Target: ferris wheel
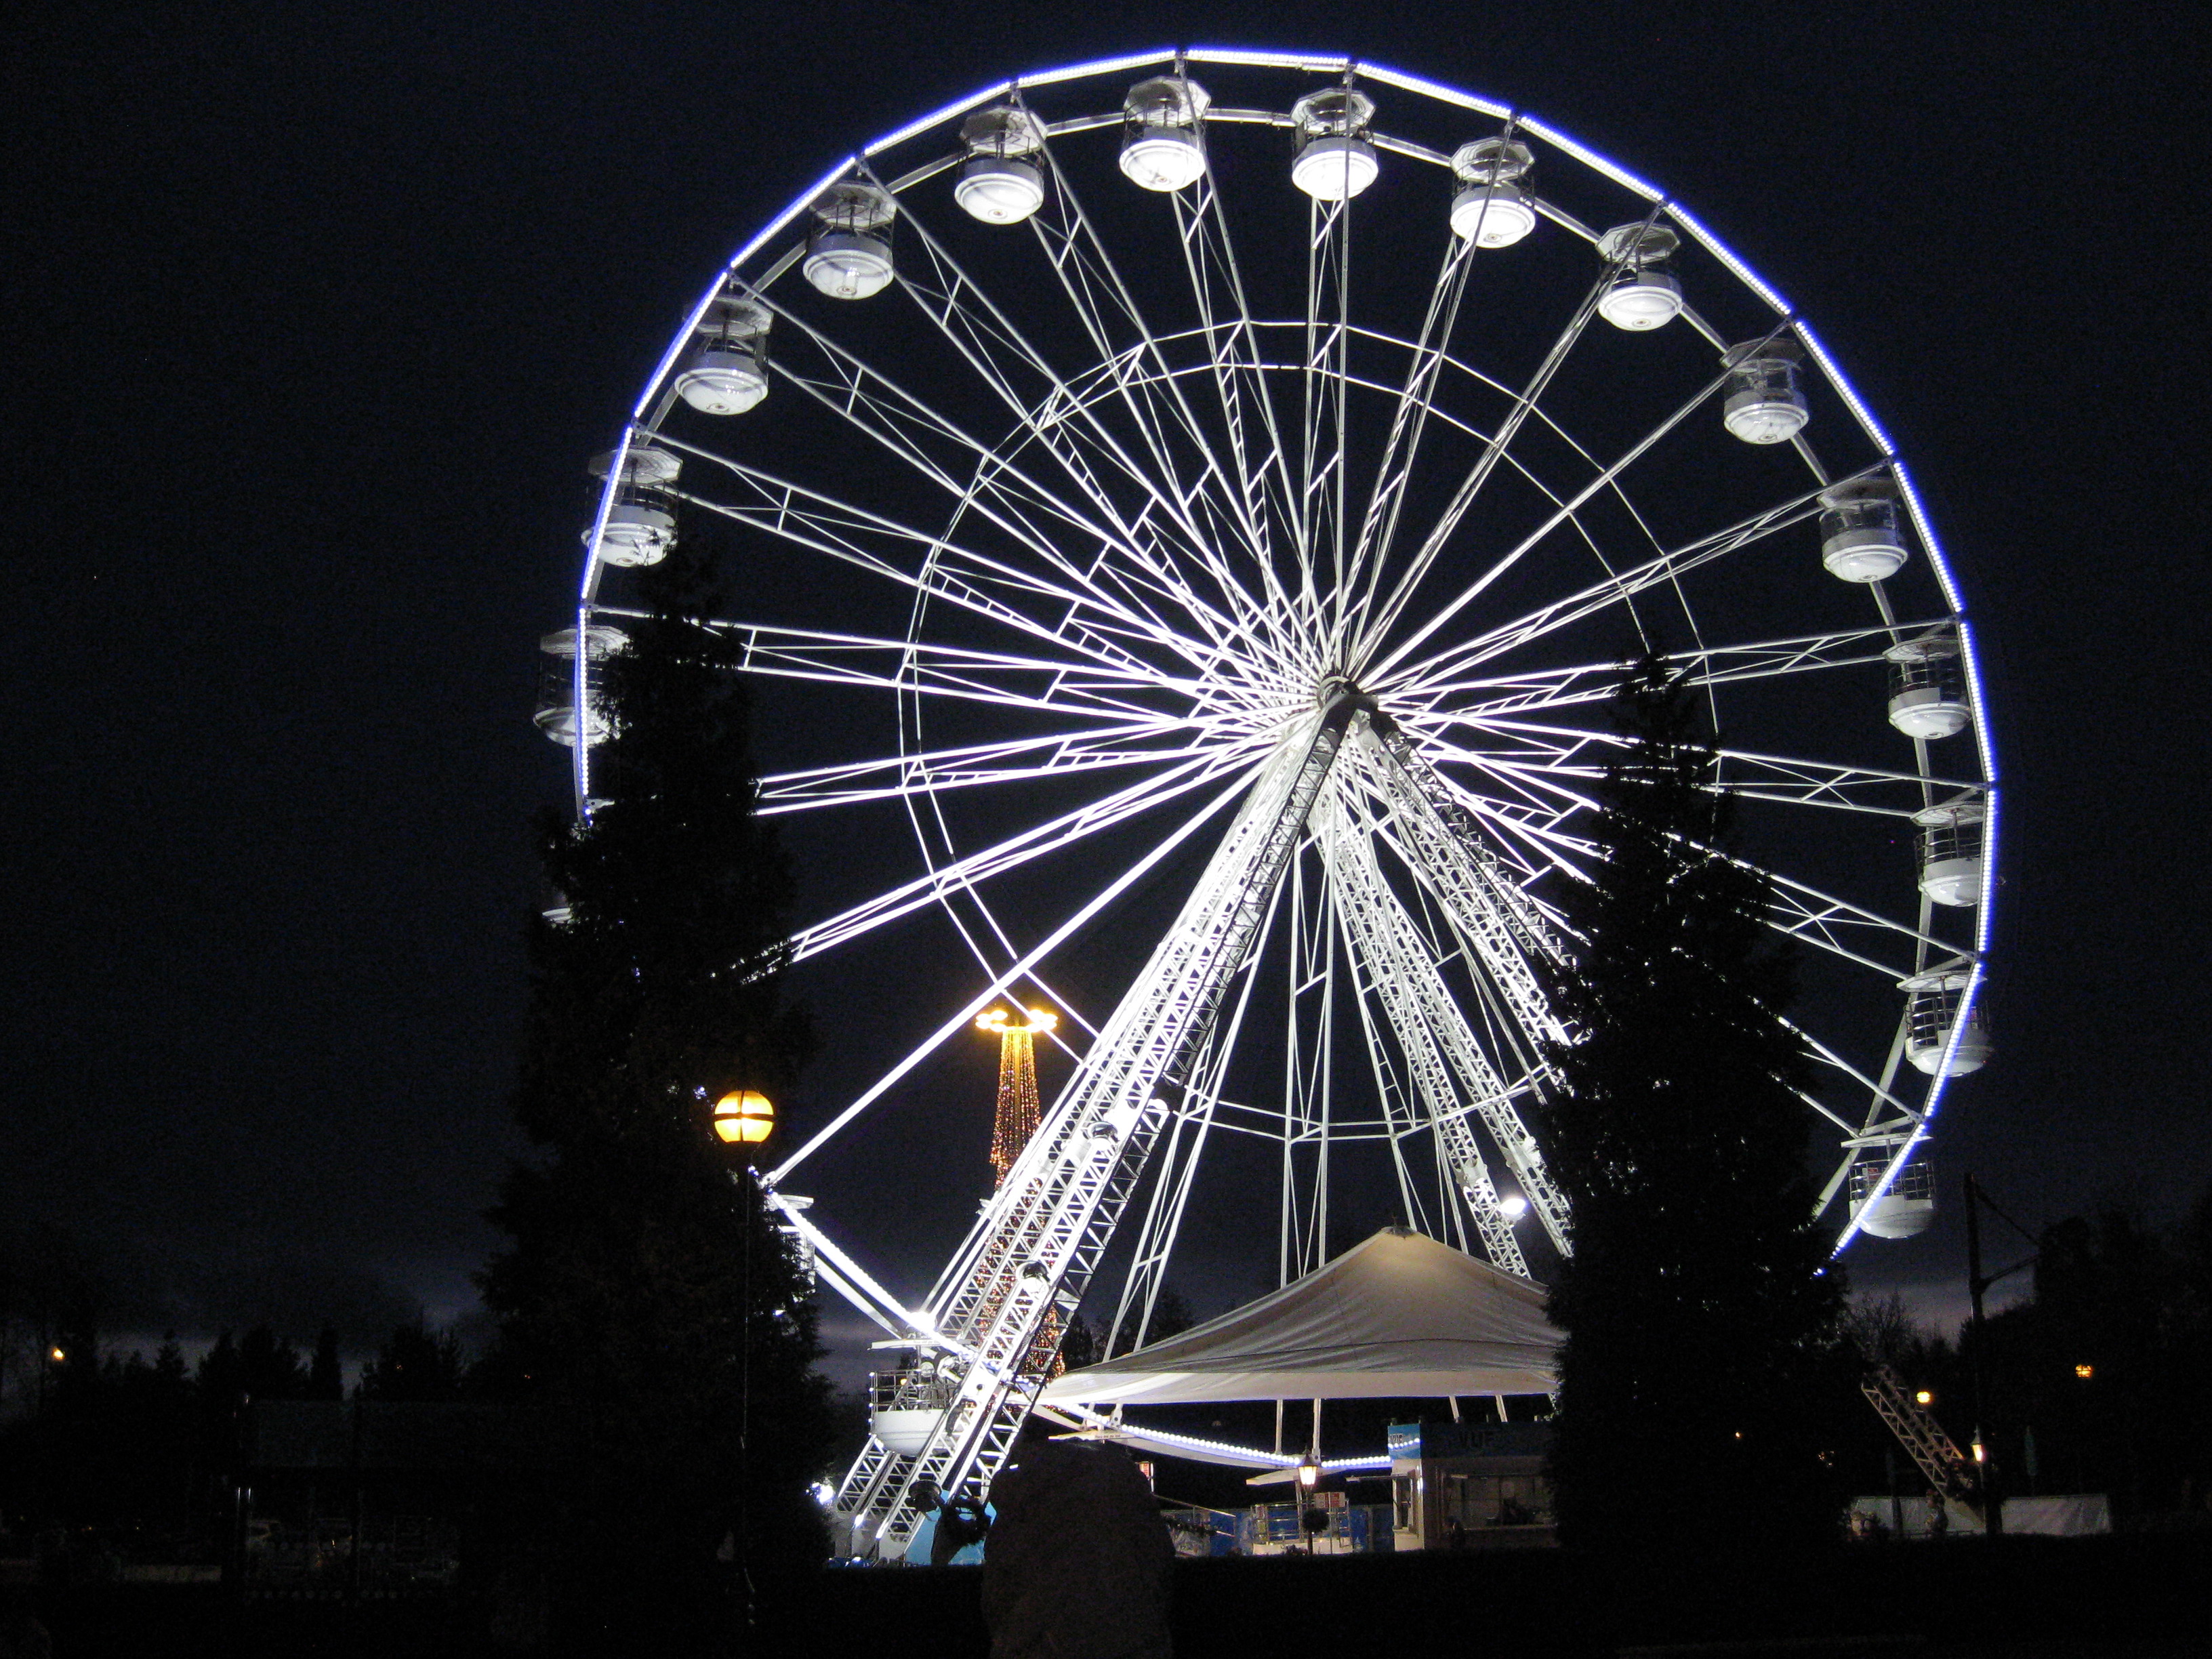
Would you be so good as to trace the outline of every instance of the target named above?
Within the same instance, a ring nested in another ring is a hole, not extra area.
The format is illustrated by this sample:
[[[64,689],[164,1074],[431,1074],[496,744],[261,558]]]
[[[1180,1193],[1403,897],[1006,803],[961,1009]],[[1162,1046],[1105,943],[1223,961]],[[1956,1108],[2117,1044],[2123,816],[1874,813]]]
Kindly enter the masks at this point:
[[[1926,1141],[1948,1079],[1979,1068],[1997,797],[1972,627],[1904,459],[1802,317],[1674,198],[1524,112],[1370,64],[1195,49],[1085,64],[991,86],[844,159],[738,251],[677,330],[601,474],[574,627],[550,637],[540,726],[572,749],[579,810],[595,802],[600,668],[639,609],[624,584],[683,535],[712,547],[764,723],[794,763],[763,777],[759,810],[848,836],[843,891],[793,938],[795,962],[874,950],[942,1019],[763,1179],[820,1275],[907,1353],[836,1507],[858,1552],[898,1554],[912,1532],[914,1484],[990,1478],[1030,1407],[1056,1322],[1081,1305],[1139,1341],[1180,1242],[1228,1206],[1277,1284],[1321,1265],[1363,1179],[1406,1222],[1519,1274],[1571,1249],[1568,1211],[1529,1125],[1557,1021],[1538,970],[1576,958],[1555,896],[1601,874],[1583,831],[1615,736],[1604,710],[1625,658],[1654,648],[1708,701],[1720,739],[1713,781],[1741,800],[1741,856],[1769,878],[1771,926],[1805,947],[1796,1024],[1818,1078],[1803,1101],[1827,1159],[1820,1204],[1838,1239],[1911,1235],[1933,1212]],[[1021,1000],[1055,1008],[1070,1075],[925,1296],[885,1289],[834,1192],[837,1146],[988,1010]]]

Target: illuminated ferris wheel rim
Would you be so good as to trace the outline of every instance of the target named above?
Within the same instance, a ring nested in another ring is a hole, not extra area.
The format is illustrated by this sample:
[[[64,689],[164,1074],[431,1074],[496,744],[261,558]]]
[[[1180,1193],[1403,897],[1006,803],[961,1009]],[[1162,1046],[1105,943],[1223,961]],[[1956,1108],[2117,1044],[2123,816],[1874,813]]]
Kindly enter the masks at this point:
[[[911,586],[913,617],[905,640],[732,622],[754,672],[876,686],[901,701],[901,752],[878,763],[839,763],[765,778],[761,810],[766,814],[897,799],[906,805],[927,866],[921,878],[801,931],[793,954],[801,959],[942,904],[984,967],[981,993],[793,1154],[768,1179],[775,1185],[986,1009],[1029,981],[1056,997],[1074,1024],[1097,1037],[1100,1029],[1055,994],[1041,974],[1052,953],[1183,845],[1203,845],[1221,816],[1264,783],[1288,744],[1330,720],[1331,698],[1353,692],[1376,705],[1374,732],[1395,731],[1456,804],[1522,860],[1518,873],[1531,878],[1547,868],[1572,868],[1571,855],[1584,850],[1566,822],[1586,801],[1609,735],[1540,718],[1603,699],[1619,665],[1604,661],[1515,666],[1515,656],[1544,632],[1529,617],[1498,623],[1469,639],[1449,629],[1466,595],[1408,641],[1384,623],[1359,641],[1363,653],[1344,665],[1327,660],[1343,636],[1321,641],[1311,631],[1326,605],[1301,612],[1292,598],[1263,593],[1236,614],[1237,595],[1206,615],[1213,599],[1189,584],[1189,635],[1147,620],[1143,606],[1117,609],[1066,569],[1024,576],[1031,592],[1080,609],[1088,605],[1098,627],[1079,651],[1066,629],[1042,629],[963,585],[984,562],[954,545],[954,532],[969,514],[988,520],[1010,498],[1001,491],[1034,451],[1053,459],[1049,434],[1097,419],[1116,398],[1174,398],[1224,368],[1205,349],[1215,326],[1161,328],[1058,383],[1042,401],[1016,408],[1013,428],[995,446],[980,446],[965,485],[951,486],[951,521],[935,532]],[[1881,623],[1853,629],[1735,641],[1673,654],[1710,696],[1717,687],[1821,667],[1898,659],[1884,641],[1923,642],[1947,629],[1954,644],[1981,775],[1942,776],[1917,738],[1918,769],[1837,766],[1794,760],[1784,754],[1723,750],[1733,785],[1753,799],[1971,822],[1978,835],[1971,946],[1948,945],[1923,921],[1916,928],[1788,878],[1781,878],[1790,915],[1802,924],[1784,929],[1893,978],[1893,969],[1873,957],[1853,952],[1851,929],[1883,929],[1914,945],[1923,960],[1897,983],[1929,981],[1948,997],[1947,1026],[1923,1099],[1917,1107],[1808,1036],[1813,1049],[1856,1081],[1890,1101],[1912,1125],[1902,1146],[1892,1136],[1886,1171],[1863,1203],[1884,1195],[1928,1131],[1979,994],[1995,881],[1996,771],[1972,633],[1955,582],[1901,457],[1802,318],[1729,249],[1670,197],[1524,112],[1376,65],[1341,58],[1192,48],[1088,63],[1000,82],[911,123],[842,161],[745,243],[693,307],[641,394],[607,467],[589,545],[574,647],[574,710],[589,708],[592,652],[585,647],[605,619],[631,613],[599,600],[611,513],[635,460],[669,466],[672,456],[739,470],[720,451],[661,428],[702,330],[732,293],[772,310],[780,327],[813,331],[769,297],[770,288],[817,244],[812,238],[779,246],[810,211],[842,187],[873,187],[876,161],[902,148],[1006,106],[996,101],[1083,81],[1212,64],[1322,76],[1388,88],[1505,124],[1510,137],[1535,140],[1626,191],[1649,216],[1680,229],[1753,296],[1771,319],[1762,343],[1794,339],[1872,447],[1873,458],[1837,479],[1819,472],[1815,487],[1772,507],[1737,541],[1712,538],[1717,551],[1653,546],[1644,566],[1621,566],[1595,540],[1577,512],[1577,501],[1536,473],[1489,424],[1436,401],[1423,416],[1475,446],[1493,446],[1499,460],[1556,508],[1568,534],[1581,536],[1605,575],[1559,614],[1574,618],[1627,593],[1637,568],[1655,585],[1674,580],[1698,558],[1723,556],[1827,505],[1830,494],[1877,476],[1890,481],[1940,592],[1941,611],[1901,620],[1887,605]],[[944,803],[960,792],[1028,776],[1032,738],[927,751],[902,711],[930,699],[963,697],[1081,721],[1083,763],[1111,776],[1115,768],[1157,768],[1164,783],[1131,785],[982,856],[962,856],[943,817]],[[1020,950],[992,916],[979,889],[1006,870],[1073,844],[1101,829],[1170,808],[1190,814],[1133,867],[1084,904],[1042,940]],[[831,1263],[824,1273],[837,1288],[876,1318],[887,1314],[943,1337],[944,1322],[932,1307],[909,1310],[877,1286],[814,1223],[793,1216]],[[1431,351],[1438,371],[1508,399],[1522,396],[1516,387],[1423,337],[1369,327],[1346,316],[1342,332],[1417,362]],[[927,620],[933,605],[968,605],[973,616],[1027,629],[1034,656],[931,636]],[[898,212],[912,215],[908,192],[963,166],[963,147],[933,152],[880,187]],[[1368,179],[1377,155],[1459,173],[1459,156],[1374,130],[1366,130]],[[1546,199],[1522,193],[1520,202],[1531,225],[1538,216],[1618,258],[1622,232],[1601,236]],[[1138,550],[1122,526],[1083,517],[1090,508],[1111,517],[1112,502],[1077,497],[1064,515],[1128,562]],[[1116,103],[1105,112],[1035,122],[1040,146],[1133,118]],[[1297,128],[1298,113],[1202,107],[1194,135],[1215,125]],[[1255,353],[1226,367],[1256,380],[1311,375],[1315,363],[1291,355]],[[1402,386],[1372,368],[1354,374],[1339,359],[1335,384],[1382,398],[1412,398],[1411,380]],[[1918,813],[1870,806],[1853,791],[1913,783],[1931,804]],[[1523,410],[1594,470],[1601,465],[1532,392]],[[1355,801],[1334,811],[1340,830],[1389,844],[1389,825]],[[1254,315],[1248,307],[1232,319],[1255,340],[1272,331],[1296,330],[1297,319]],[[1009,687],[1024,673],[1054,667],[1065,676],[1042,698]],[[1032,154],[1012,183],[1020,191],[1034,187],[1042,202],[1043,173],[1033,161],[1059,167],[1048,150]],[[588,807],[592,735],[575,743],[579,808]],[[1364,737],[1365,759],[1344,764],[1380,789],[1380,738]],[[872,258],[863,235],[818,240],[838,257]],[[1464,779],[1511,775],[1511,787],[1487,796]],[[852,671],[855,653],[896,659],[892,668]],[[1324,158],[1351,179],[1350,155],[1337,139]],[[793,482],[785,506],[830,500]],[[1858,1230],[1858,1188],[1838,1249]],[[1723,340],[1694,313],[1680,311],[1717,347]],[[1640,449],[1599,480],[1618,491],[1618,474]],[[980,920],[962,921],[956,906],[970,902]],[[1170,550],[1175,560],[1205,551],[1194,545]],[[1846,1132],[1846,1169],[1853,1125],[1826,1112]],[[948,1268],[939,1293],[958,1274],[960,1258]],[[1338,666],[1354,670],[1344,683],[1328,678]],[[905,782],[884,784],[882,775],[898,771]],[[748,487],[762,488],[762,471],[747,476]]]

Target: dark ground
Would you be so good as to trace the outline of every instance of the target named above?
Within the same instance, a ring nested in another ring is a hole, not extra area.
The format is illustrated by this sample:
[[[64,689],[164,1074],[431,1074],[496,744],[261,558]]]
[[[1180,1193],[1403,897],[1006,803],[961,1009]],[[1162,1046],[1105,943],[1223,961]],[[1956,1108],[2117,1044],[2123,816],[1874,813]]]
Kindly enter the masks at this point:
[[[2212,1625],[2212,1533],[2082,1539],[1954,1540],[1938,1546],[1863,1547],[1754,1576],[1706,1559],[1707,1572],[1599,1573],[1563,1552],[1196,1561],[1178,1564],[1174,1634],[1181,1656],[1385,1654],[1395,1659],[1474,1655],[1847,1654],[1935,1659],[1954,1656],[2202,1655]],[[43,1607],[60,1659],[214,1655],[292,1659],[472,1659],[497,1653],[473,1633],[461,1604],[422,1601],[356,1609],[277,1602],[233,1607],[214,1593],[106,1590],[57,1598]],[[975,1570],[825,1571],[775,1620],[764,1622],[755,1651],[797,1656],[983,1656],[988,1650]],[[596,1656],[624,1653],[616,1636],[590,1649]]]

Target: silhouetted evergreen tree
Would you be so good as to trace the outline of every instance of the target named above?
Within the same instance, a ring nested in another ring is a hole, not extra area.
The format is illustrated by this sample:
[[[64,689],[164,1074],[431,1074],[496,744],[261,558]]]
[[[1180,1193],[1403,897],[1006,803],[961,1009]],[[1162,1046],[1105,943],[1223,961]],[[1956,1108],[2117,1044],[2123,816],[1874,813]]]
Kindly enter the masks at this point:
[[[711,1102],[728,1088],[751,1087],[782,1103],[809,1046],[805,1024],[781,994],[789,878],[771,829],[757,817],[745,701],[731,642],[690,619],[712,613],[696,565],[680,551],[642,584],[653,611],[606,673],[618,732],[598,757],[613,794],[585,826],[545,828],[544,863],[572,910],[569,921],[532,927],[533,988],[515,1109],[542,1156],[512,1170],[493,1218],[512,1240],[481,1279],[501,1336],[484,1374],[542,1404],[558,1470],[546,1509],[565,1535],[549,1543],[562,1593],[616,1620],[632,1639],[708,1617],[730,1576],[715,1557],[726,1536],[738,1539],[757,1576],[772,1558],[811,1564],[825,1553],[818,1510],[806,1496],[830,1434],[826,1386],[811,1369],[819,1352],[809,1287],[750,1179],[733,1181],[732,1156],[711,1134]]]
[[[459,1336],[451,1331],[433,1331],[420,1316],[414,1322],[397,1327],[363,1372],[359,1389],[363,1398],[397,1401],[434,1401],[456,1400],[462,1396],[463,1367]]]
[[[1059,1355],[1068,1370],[1079,1370],[1096,1363],[1101,1358],[1098,1335],[1079,1312],[1070,1317],[1062,1337]]]
[[[1577,1036],[1547,1056],[1559,1077],[1540,1114],[1548,1162],[1573,1203],[1573,1252],[1552,1287],[1551,1316],[1566,1334],[1553,1472],[1563,1538],[1600,1551],[1648,1551],[1677,1539],[1780,1546],[1832,1536],[1838,1503],[1820,1457],[1836,1389],[1849,1381],[1838,1361],[1841,1274],[1821,1271],[1827,1247],[1812,1221],[1815,1190],[1807,1171],[1808,1115],[1794,1090],[1808,1081],[1798,1044],[1778,1021],[1793,990],[1790,961],[1760,918],[1766,896],[1762,880],[1728,858],[1733,804],[1711,788],[1712,759],[1686,691],[1648,659],[1626,677],[1617,702],[1626,743],[1608,766],[1589,829],[1598,859],[1595,878],[1561,895],[1566,919],[1578,938],[1571,969],[1551,975],[1550,994]]]
[[[294,1344],[276,1334],[267,1324],[259,1324],[249,1329],[240,1340],[238,1347],[239,1385],[248,1402],[263,1400],[295,1400],[307,1397],[308,1373]]]
[[[334,1401],[343,1398],[343,1369],[337,1329],[326,1325],[319,1331],[310,1366],[306,1396],[313,1400]]]

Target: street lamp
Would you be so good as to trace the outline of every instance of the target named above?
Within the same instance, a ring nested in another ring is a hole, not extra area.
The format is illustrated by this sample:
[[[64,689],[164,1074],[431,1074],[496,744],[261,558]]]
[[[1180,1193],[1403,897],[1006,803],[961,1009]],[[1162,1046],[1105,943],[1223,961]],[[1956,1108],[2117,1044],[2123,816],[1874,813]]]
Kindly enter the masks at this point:
[[[775,1126],[775,1109],[768,1097],[756,1091],[747,1090],[727,1092],[716,1102],[714,1115],[714,1130],[720,1139],[726,1144],[756,1145],[767,1139]]]

